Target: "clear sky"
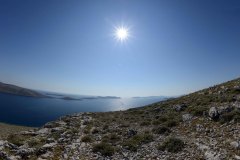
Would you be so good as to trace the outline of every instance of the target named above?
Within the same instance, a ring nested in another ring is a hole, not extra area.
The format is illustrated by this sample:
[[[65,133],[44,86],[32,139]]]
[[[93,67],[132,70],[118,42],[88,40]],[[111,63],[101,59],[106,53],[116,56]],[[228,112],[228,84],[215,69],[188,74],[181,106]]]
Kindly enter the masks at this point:
[[[184,94],[235,78],[240,75],[240,0],[234,0],[117,0],[9,0],[0,0],[0,81],[34,89],[86,95],[133,96],[151,96],[164,95],[168,96]],[[131,36],[122,44],[113,37],[114,28],[122,25],[128,27]]]

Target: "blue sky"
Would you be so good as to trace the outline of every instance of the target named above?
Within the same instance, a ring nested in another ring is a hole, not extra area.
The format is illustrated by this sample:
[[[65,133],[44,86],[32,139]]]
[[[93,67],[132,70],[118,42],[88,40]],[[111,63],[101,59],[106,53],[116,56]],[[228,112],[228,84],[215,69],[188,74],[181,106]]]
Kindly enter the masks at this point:
[[[236,0],[210,0],[134,0],[90,0],[34,0],[0,0],[0,81],[14,84],[29,88],[67,93],[90,95],[109,95],[126,97],[131,96],[145,96],[164,95],[168,96],[184,94],[238,77],[240,72],[240,1]],[[114,28],[123,25],[130,28],[131,37],[121,44],[112,36]]]

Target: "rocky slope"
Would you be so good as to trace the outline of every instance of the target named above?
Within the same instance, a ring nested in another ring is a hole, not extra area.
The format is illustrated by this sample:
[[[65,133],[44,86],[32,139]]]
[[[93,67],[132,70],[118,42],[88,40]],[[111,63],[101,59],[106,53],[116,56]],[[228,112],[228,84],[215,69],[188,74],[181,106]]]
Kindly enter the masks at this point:
[[[37,97],[48,97],[44,95],[36,91],[35,91],[28,89],[13,85],[9,84],[7,84],[0,82],[0,93],[5,93],[18,95],[22,96]]]
[[[50,122],[38,129],[26,131],[8,136],[7,140],[0,141],[0,159],[16,160],[21,159],[36,159],[40,160],[47,159],[57,160],[94,159],[165,159],[200,159],[212,160],[231,159],[240,159],[240,79],[231,81],[202,90],[182,97],[161,102],[139,108],[123,111],[99,113],[81,113],[62,117],[53,122]]]

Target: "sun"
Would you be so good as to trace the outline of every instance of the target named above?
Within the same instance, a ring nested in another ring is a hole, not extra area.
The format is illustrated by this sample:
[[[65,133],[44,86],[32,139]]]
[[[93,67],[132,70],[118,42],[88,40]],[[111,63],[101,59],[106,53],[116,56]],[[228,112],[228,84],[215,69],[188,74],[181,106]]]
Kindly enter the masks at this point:
[[[123,41],[127,39],[128,39],[129,35],[129,32],[127,28],[125,27],[119,27],[115,29],[115,36],[118,40]]]

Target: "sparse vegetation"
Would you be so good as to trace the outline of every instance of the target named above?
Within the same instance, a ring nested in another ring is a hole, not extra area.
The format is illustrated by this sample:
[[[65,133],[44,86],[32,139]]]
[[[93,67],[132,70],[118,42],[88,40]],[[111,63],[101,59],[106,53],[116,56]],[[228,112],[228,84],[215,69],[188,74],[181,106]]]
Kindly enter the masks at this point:
[[[95,144],[93,147],[93,152],[98,153],[96,152],[100,152],[103,156],[112,156],[115,152],[114,146],[113,148],[110,144],[102,142],[98,144]]]
[[[234,121],[239,122],[240,112],[235,110],[233,111],[222,114],[220,118],[220,122],[223,123],[230,122],[232,120],[236,120]]]
[[[140,123],[140,126],[147,126],[151,125],[151,122],[147,121],[144,121]]]
[[[175,120],[167,120],[169,121],[165,122],[165,125],[168,127],[174,127],[178,125],[178,122]]]
[[[96,134],[100,132],[97,128],[95,128],[92,130],[92,134]]]
[[[189,112],[193,114],[195,116],[203,116],[204,113],[208,111],[208,108],[204,106],[194,106],[196,107],[191,107],[189,110]]]
[[[153,133],[158,134],[167,134],[171,132],[171,130],[167,127],[163,126],[159,126],[161,127],[155,128],[152,129]]]
[[[176,138],[171,138],[167,139],[163,144],[158,145],[157,149],[158,147],[158,149],[164,151],[162,150],[167,150],[169,152],[174,152],[174,153],[178,152],[182,150],[184,146],[184,142],[180,139]]]
[[[124,142],[123,145],[124,146],[129,150],[133,151],[137,151],[138,146],[144,143],[148,143],[152,141],[153,141],[153,135],[149,134],[143,134],[139,135],[136,135],[129,139]]]
[[[82,142],[92,142],[93,140],[91,136],[87,135],[85,137],[84,135],[81,139]]]
[[[17,134],[12,134],[8,136],[7,139],[9,142],[14,144],[18,146],[20,146],[24,144],[24,140],[25,142],[29,137],[30,139],[30,136],[26,136]]]

